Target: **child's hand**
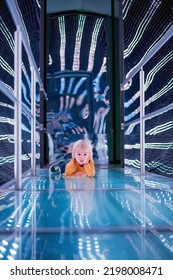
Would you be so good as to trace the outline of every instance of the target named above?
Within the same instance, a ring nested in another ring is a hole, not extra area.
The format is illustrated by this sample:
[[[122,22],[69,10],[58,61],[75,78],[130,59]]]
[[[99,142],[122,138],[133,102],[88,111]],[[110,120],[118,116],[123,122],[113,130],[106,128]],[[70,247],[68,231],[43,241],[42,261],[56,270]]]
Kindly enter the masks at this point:
[[[90,159],[90,155],[89,154],[84,163],[84,165],[85,165],[89,163]]]
[[[76,172],[76,177],[81,178],[79,177],[83,177],[83,175],[81,171],[77,171],[79,172]]]

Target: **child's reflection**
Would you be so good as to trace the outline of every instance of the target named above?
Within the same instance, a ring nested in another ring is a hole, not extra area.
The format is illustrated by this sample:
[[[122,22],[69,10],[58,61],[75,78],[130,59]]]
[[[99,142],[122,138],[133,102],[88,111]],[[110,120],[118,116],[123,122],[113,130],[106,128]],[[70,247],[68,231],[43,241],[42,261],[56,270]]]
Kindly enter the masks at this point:
[[[71,196],[72,209],[75,213],[76,214],[84,216],[88,216],[91,212],[92,211],[93,193],[95,186],[95,179],[92,177],[82,177],[80,178],[65,178],[65,181],[66,189],[70,192]]]

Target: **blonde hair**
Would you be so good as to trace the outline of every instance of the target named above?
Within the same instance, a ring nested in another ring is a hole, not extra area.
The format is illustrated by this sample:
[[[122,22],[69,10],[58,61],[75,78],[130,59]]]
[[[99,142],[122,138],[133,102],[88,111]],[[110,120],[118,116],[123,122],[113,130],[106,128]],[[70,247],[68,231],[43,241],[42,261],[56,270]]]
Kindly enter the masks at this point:
[[[74,143],[72,151],[72,158],[75,158],[75,155],[76,149],[81,148],[81,147],[87,150],[88,150],[88,151],[90,154],[91,159],[93,159],[93,154],[92,150],[93,148],[91,142],[87,139],[81,139],[83,140],[79,140]]]

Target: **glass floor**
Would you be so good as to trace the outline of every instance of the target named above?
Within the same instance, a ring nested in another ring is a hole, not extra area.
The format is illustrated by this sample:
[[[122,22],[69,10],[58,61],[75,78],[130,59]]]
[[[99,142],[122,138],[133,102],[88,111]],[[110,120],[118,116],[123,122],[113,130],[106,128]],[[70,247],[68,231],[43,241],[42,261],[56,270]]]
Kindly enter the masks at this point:
[[[21,189],[15,190],[14,185],[7,189],[0,189],[0,260],[117,260],[168,260],[173,259],[173,180],[156,175],[147,174],[141,177],[137,171],[132,169],[118,169],[112,168],[102,168],[96,169],[96,176],[93,178],[70,178],[66,179],[56,176],[51,176],[47,170],[39,170],[36,177],[24,177]]]

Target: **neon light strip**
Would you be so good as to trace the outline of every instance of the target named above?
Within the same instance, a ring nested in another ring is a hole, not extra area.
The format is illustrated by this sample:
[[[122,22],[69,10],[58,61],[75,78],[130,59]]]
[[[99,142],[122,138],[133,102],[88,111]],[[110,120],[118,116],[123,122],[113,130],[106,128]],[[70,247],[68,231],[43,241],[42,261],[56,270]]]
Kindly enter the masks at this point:
[[[14,76],[14,71],[10,66],[3,58],[3,57],[0,56],[0,64],[1,68],[2,68],[6,71],[12,76]]]
[[[65,70],[65,51],[66,41],[65,26],[64,16],[58,18],[59,24],[60,38],[61,36],[60,45],[60,65],[61,65],[60,67],[61,71]]]
[[[166,84],[168,85],[164,85],[166,86],[161,89],[161,90],[151,97],[145,102],[145,107],[146,107],[150,104],[155,101],[159,98],[165,94],[170,90],[173,88],[173,78]],[[126,116],[124,118],[125,121],[128,121],[140,112],[140,105],[138,108],[133,111],[133,112]]]
[[[14,126],[14,119],[9,118],[0,116],[0,123],[7,123]],[[23,123],[22,126],[22,130],[27,131],[25,132],[31,133],[31,132]]]
[[[154,79],[155,76],[159,70],[163,67],[171,60],[172,60],[173,56],[173,51],[172,51],[169,53],[164,57],[163,57],[161,61],[159,61],[159,63],[155,65],[153,69],[147,74],[146,81],[144,87],[145,92],[149,87]],[[125,108],[128,108],[140,95],[140,91],[138,91],[130,100],[124,103]]]
[[[78,29],[76,35],[75,49],[74,54],[73,64],[72,68],[74,71],[78,71],[80,66],[80,56],[81,42],[83,34],[84,24],[85,24],[86,16],[81,15],[79,16]]]
[[[148,131],[147,130],[146,135],[154,135],[164,132],[168,130],[173,129],[173,121],[170,121],[161,125],[156,126]]]
[[[0,165],[6,164],[9,163],[13,163],[15,159],[13,154],[12,156],[2,157],[0,157]],[[20,159],[25,160],[26,160],[30,159],[29,154],[25,154],[21,156],[23,157]]]
[[[97,43],[97,39],[101,26],[103,22],[103,19],[99,18],[98,20],[97,18],[95,25],[94,30],[92,34],[91,46],[90,49],[88,62],[88,66],[87,71],[92,71],[94,63],[94,57]]]
[[[152,17],[159,7],[162,1],[157,1],[157,3],[154,1],[152,1],[150,6],[140,23],[133,38],[133,39],[129,45],[127,49],[124,50],[124,59],[128,57],[131,54],[135,47],[138,43],[142,37],[149,24],[152,19]]]
[[[145,146],[146,149],[151,149],[155,150],[153,149],[165,150],[169,150],[173,149],[173,142],[163,143],[159,143],[153,142],[155,143],[146,143]],[[125,149],[127,150],[136,149],[140,150],[140,143],[137,143],[133,145],[129,144],[124,145]]]
[[[157,38],[145,53],[139,62],[126,74],[126,78],[128,78],[131,73],[132,73],[134,69],[138,68],[138,65],[142,64],[141,63],[148,54],[149,52],[150,54],[153,48],[154,50],[156,43],[157,45],[157,43],[165,34],[168,29],[172,27],[172,24],[170,24],[166,27],[165,28],[165,29]]]
[[[129,0],[125,0],[122,2],[123,6],[123,21],[125,19],[128,13],[130,7],[133,0],[127,1]]]
[[[74,95],[78,93],[78,91],[79,87],[88,79],[86,77],[82,77],[77,83],[73,91],[73,93]]]
[[[150,161],[152,162],[148,163],[144,163],[146,164],[144,165],[150,169],[151,167],[152,169],[154,168],[161,172],[163,174],[172,175],[173,173],[173,168],[170,166],[168,166],[159,162]],[[135,160],[125,159],[125,165],[132,166],[139,169],[140,167],[140,161],[136,159]]]
[[[12,35],[2,19],[3,18],[0,18],[1,22],[0,23],[0,29],[5,38],[6,42],[8,43],[10,47],[14,54],[14,40]]]
[[[106,67],[106,57],[104,57],[103,60],[103,62],[100,70],[98,74],[94,80],[93,81],[93,86],[94,84],[93,88],[95,93],[99,93],[101,89],[100,88],[100,81],[101,77],[104,72],[107,72]]]
[[[0,135],[0,141],[2,141],[6,140],[10,142],[11,143],[15,143],[14,139],[15,141],[14,136],[14,134],[7,134],[5,135]]]
[[[172,51],[169,53],[160,60],[152,69],[147,75],[146,80],[144,87],[145,91],[147,90],[149,86],[152,82],[154,78],[154,77],[159,70],[163,67],[170,61],[173,59],[173,51]]]

